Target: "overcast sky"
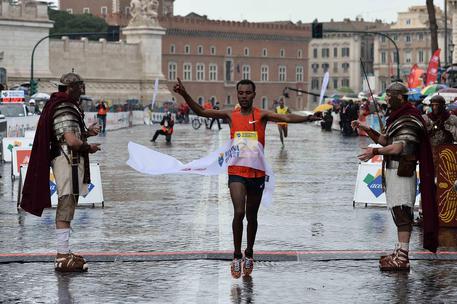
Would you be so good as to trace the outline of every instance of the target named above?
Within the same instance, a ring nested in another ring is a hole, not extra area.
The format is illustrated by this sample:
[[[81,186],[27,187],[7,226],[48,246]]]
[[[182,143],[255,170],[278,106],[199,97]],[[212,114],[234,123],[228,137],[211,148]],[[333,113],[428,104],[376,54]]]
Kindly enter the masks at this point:
[[[319,21],[330,21],[332,18],[337,21],[347,18],[355,19],[357,17],[362,17],[366,20],[371,21],[379,19],[389,23],[395,21],[397,17],[397,12],[406,11],[409,6],[418,5],[425,5],[426,0],[282,0],[278,1],[272,0],[175,0],[174,5],[175,15],[186,15],[192,11],[201,15],[206,15],[211,19],[234,20],[239,21],[246,20],[255,22],[260,21],[268,21],[289,20],[296,22],[300,20],[303,22],[311,22],[317,17]],[[444,0],[435,0],[435,5],[444,8]]]

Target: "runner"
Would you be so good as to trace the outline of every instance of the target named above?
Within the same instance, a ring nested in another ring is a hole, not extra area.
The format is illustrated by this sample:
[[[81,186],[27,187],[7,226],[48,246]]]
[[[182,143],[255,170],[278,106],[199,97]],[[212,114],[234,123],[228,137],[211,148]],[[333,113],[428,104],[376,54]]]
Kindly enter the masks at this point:
[[[184,87],[179,78],[174,87],[174,91],[182,96],[196,114],[203,117],[225,119],[229,122],[231,139],[235,142],[240,142],[239,158],[246,164],[250,161],[254,163],[263,152],[257,149],[263,149],[265,142],[265,128],[268,121],[294,123],[318,120],[317,115],[303,116],[291,114],[279,114],[259,109],[252,106],[256,95],[256,85],[250,80],[240,80],[236,86],[240,109],[226,110],[205,109],[193,100]],[[234,258],[231,264],[231,273],[234,278],[239,278],[241,274],[250,275],[254,268],[253,250],[258,223],[257,218],[258,211],[262,197],[265,181],[266,172],[245,166],[232,165],[228,167],[228,183],[234,210],[234,215],[232,223],[232,227],[234,246]],[[244,253],[244,259],[241,249],[243,229],[243,220],[246,214],[247,221],[247,247]]]
[[[288,131],[288,124],[285,122],[277,122],[278,129],[282,146],[284,146],[284,137],[286,137],[287,139]],[[281,96],[279,100],[279,105],[275,108],[275,112],[278,114],[289,114],[290,112],[289,108],[285,105],[284,100],[284,96]]]

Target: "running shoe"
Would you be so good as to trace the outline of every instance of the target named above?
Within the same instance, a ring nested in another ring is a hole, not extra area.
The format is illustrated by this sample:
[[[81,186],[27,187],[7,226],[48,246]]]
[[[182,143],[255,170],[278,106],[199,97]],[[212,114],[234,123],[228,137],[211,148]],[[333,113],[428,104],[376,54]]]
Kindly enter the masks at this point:
[[[254,267],[254,259],[252,258],[247,258],[247,257],[243,259],[243,272],[245,276],[249,276],[252,272]]]
[[[242,269],[242,260],[240,259],[234,258],[231,264],[231,274],[233,278],[237,279],[241,277]]]

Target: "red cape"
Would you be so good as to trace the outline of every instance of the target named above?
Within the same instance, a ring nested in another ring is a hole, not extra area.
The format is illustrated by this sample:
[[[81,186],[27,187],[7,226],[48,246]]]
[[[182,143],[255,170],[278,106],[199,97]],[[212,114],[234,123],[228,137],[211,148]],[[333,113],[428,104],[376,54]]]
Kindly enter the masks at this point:
[[[390,115],[386,122],[387,127],[400,117],[406,115],[410,115],[414,116],[420,120],[424,126],[424,132],[422,135],[420,146],[417,156],[419,161],[420,187],[423,215],[423,247],[432,252],[436,252],[438,245],[438,234],[439,228],[438,209],[436,201],[436,196],[435,173],[432,152],[428,134],[425,127],[425,123],[420,112],[408,102],[404,104]]]
[[[50,151],[50,144],[53,131],[53,115],[56,106],[63,102],[70,102],[74,103],[66,93],[62,92],[52,93],[50,100],[46,104],[40,116],[37,126],[27,171],[22,192],[22,197],[20,205],[22,209],[37,216],[41,216],[44,208],[51,208],[49,177],[51,160]]]

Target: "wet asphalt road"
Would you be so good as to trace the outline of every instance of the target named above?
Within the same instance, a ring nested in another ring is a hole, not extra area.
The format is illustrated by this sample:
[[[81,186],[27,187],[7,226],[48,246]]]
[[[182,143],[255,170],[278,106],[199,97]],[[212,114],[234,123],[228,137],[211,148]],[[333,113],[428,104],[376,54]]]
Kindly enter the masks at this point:
[[[52,263],[0,264],[1,302],[24,303],[302,303],[453,303],[457,294],[457,269],[455,261],[413,261],[410,274],[387,274],[379,272],[376,260],[347,260],[287,262],[258,262],[251,280],[235,280],[230,277],[228,261],[190,260],[184,261],[91,263],[88,274],[54,274]],[[228,125],[223,125],[223,131],[194,130],[188,125],[177,125],[171,146],[161,136],[155,145],[149,142],[155,127],[144,126],[110,132],[105,136],[91,140],[102,144],[102,150],[91,159],[100,163],[105,203],[105,207],[78,208],[73,225],[71,247],[74,252],[167,252],[204,250],[219,251],[232,251],[231,217],[232,208],[228,193],[226,176],[207,177],[188,175],[146,176],[134,171],[124,163],[128,159],[127,144],[130,140],[153,148],[187,162],[205,155],[228,140]],[[389,212],[385,208],[352,206],[358,160],[354,156],[369,142],[364,138],[345,138],[336,132],[325,133],[313,125],[290,125],[285,148],[281,148],[276,126],[272,124],[267,129],[266,155],[276,174],[277,185],[272,206],[259,211],[259,226],[255,250],[263,251],[306,250],[391,250],[397,237]],[[16,212],[18,182],[9,180],[9,163],[0,168],[3,176],[0,185],[0,253],[49,253],[54,251],[54,209],[46,210],[42,218]],[[446,230],[441,237],[446,250],[457,248],[455,230]],[[411,251],[421,250],[420,229],[414,228]]]

